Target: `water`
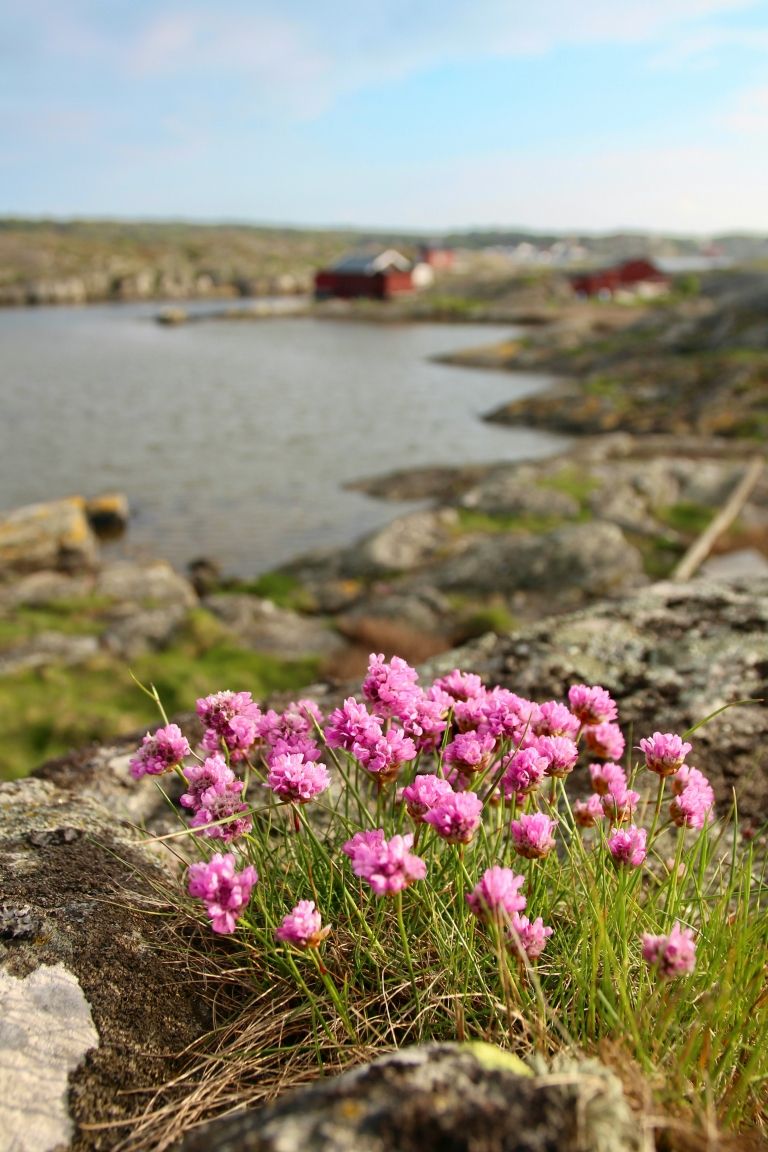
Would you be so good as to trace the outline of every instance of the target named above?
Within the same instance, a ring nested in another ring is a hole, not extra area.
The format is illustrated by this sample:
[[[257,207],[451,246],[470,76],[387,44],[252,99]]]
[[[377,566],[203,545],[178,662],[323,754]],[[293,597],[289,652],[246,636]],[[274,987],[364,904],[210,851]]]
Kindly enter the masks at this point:
[[[480,414],[517,396],[548,386],[543,378],[431,364],[429,356],[511,337],[509,327],[457,325],[381,325],[299,318],[208,322],[169,329],[154,324],[155,304],[0,312],[0,509],[67,495],[119,490],[128,494],[133,514],[126,546],[133,555],[165,556],[179,567],[201,555],[216,559],[230,573],[248,577],[313,548],[348,543],[404,509],[342,489],[345,481],[409,466],[510,460],[551,454],[565,443],[558,436],[485,424]]]

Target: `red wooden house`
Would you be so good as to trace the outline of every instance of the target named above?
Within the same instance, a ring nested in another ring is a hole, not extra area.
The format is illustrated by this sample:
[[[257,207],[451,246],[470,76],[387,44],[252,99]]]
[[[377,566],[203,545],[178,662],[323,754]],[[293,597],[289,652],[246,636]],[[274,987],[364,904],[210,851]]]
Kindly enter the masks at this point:
[[[365,297],[379,299],[387,299],[393,296],[413,291],[412,263],[393,248],[376,253],[353,253],[343,258],[328,268],[318,271],[315,277],[315,296],[320,299],[333,297],[348,298]]]
[[[637,289],[641,284],[663,287],[669,285],[669,278],[652,262],[646,259],[640,258],[626,261],[610,268],[584,273],[571,278],[571,286],[576,294],[582,296],[611,296],[620,291]]]

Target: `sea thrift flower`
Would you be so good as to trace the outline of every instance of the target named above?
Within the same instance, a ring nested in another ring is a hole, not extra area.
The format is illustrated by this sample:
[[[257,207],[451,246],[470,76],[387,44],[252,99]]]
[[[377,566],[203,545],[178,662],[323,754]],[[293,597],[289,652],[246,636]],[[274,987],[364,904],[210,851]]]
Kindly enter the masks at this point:
[[[630,820],[635,810],[641,796],[636,792],[618,785],[601,797],[602,806],[604,815],[614,824],[621,824]]]
[[[551,851],[555,844],[553,832],[558,822],[542,813],[534,814],[524,814],[511,822],[510,829],[513,845],[517,853],[526,858],[532,859],[545,857]]]
[[[662,777],[670,776],[677,772],[683,764],[686,756],[691,750],[691,744],[683,741],[679,735],[668,733],[654,732],[651,738],[645,738],[640,741],[639,748],[645,755],[646,766],[653,772]]]
[[[586,828],[595,826],[604,817],[604,813],[601,798],[597,793],[593,793],[587,801],[577,800],[574,804],[572,810],[575,824],[580,827]]]
[[[468,775],[483,771],[490,764],[496,744],[494,737],[489,734],[481,735],[476,732],[469,731],[458,734],[446,747],[443,754],[443,763],[452,766],[458,771]]]
[[[290,913],[285,916],[275,933],[277,939],[290,944],[299,949],[317,948],[330,931],[329,927],[323,928],[320,913],[316,910],[314,901],[301,899]]]
[[[617,760],[623,755],[625,748],[625,739],[617,723],[605,722],[598,725],[585,728],[583,734],[586,747],[592,755],[611,760]]]
[[[358,832],[342,846],[342,850],[351,860],[354,870],[357,857],[381,846],[385,838],[384,829],[375,829]]]
[[[627,780],[625,770],[618,764],[609,761],[603,764],[590,764],[588,768],[593,791],[599,795],[605,795],[612,791],[615,795],[627,789]]]
[[[271,746],[267,746],[264,752],[264,758],[268,767],[279,757],[285,755],[301,755],[306,762],[318,762],[323,754],[322,750],[308,735],[296,733],[287,738],[278,737]]]
[[[446,709],[441,701],[434,699],[417,689],[409,696],[403,698],[400,715],[405,733],[414,740],[416,748],[420,751],[433,751],[439,746],[448,723],[446,717]]]
[[[621,866],[640,867],[645,859],[647,854],[646,848],[647,830],[631,825],[627,828],[618,830],[606,842],[614,863]]]
[[[266,783],[279,797],[290,802],[307,803],[329,787],[330,778],[325,765],[304,761],[302,754],[284,754],[274,758],[271,763]]]
[[[504,688],[497,687],[486,693],[484,700],[485,718],[480,727],[480,731],[489,733],[498,739],[504,739],[518,744],[525,733],[530,732],[532,719],[538,707],[530,701]]]
[[[182,771],[190,789],[180,797],[180,803],[184,807],[196,810],[201,807],[201,798],[210,789],[222,794],[230,790],[233,784],[237,792],[241,791],[242,785],[237,779],[221,753],[215,753],[201,764],[197,763],[188,766]]]
[[[381,832],[381,839],[376,843],[371,833],[357,835],[368,836],[367,842],[360,840],[352,852],[348,851],[352,841],[346,844],[343,849],[350,857],[355,874],[364,879],[378,896],[399,892],[417,880],[423,879],[426,874],[425,862],[410,851],[414,839],[412,834],[396,835],[387,841],[382,830],[375,830]]]
[[[432,825],[440,837],[453,844],[466,844],[471,840],[481,821],[483,805],[479,797],[473,792],[452,792],[443,797],[423,817],[424,822]]]
[[[234,932],[238,916],[249,901],[252,888],[259,881],[255,867],[249,866],[238,873],[235,869],[235,855],[215,853],[210,861],[192,864],[188,873],[188,891],[191,896],[203,901],[214,931],[223,934]]]
[[[465,700],[457,700],[453,707],[453,718],[456,728],[461,732],[478,730],[486,721],[486,703],[487,695],[485,694]]]
[[[389,729],[385,734],[379,727],[377,733],[371,728],[360,741],[354,743],[352,751],[363,767],[381,782],[394,779],[404,763],[414,760],[417,754],[413,740],[403,734],[403,730],[396,728]]]
[[[243,759],[258,737],[258,723],[261,717],[261,711],[248,692],[223,691],[197,700],[196,711],[206,729],[202,743],[204,750],[211,752],[220,750],[222,740],[234,761]]]
[[[573,685],[569,690],[568,694],[570,709],[579,720],[583,726],[593,726],[616,719],[617,713],[617,706],[607,691],[599,686]]]
[[[434,686],[440,689],[457,701],[466,701],[472,698],[482,697],[486,691],[481,679],[478,675],[470,673],[464,673],[455,668],[451,673],[435,680]]]
[[[495,920],[503,922],[508,921],[517,913],[525,909],[526,901],[519,891],[526,879],[509,868],[496,865],[487,869],[473,891],[465,896],[472,913],[481,921]]]
[[[350,753],[356,743],[366,743],[372,734],[381,735],[381,717],[370,713],[365,704],[359,702],[353,697],[348,697],[341,708],[335,709],[329,716],[325,729],[325,735],[328,745],[333,748],[340,748]]]
[[[508,932],[510,940],[517,954],[524,953],[526,958],[531,961],[539,957],[545,947],[547,938],[553,934],[553,928],[545,926],[541,917],[537,917],[532,923],[527,916],[519,916],[516,912],[512,917]]]
[[[156,730],[153,736],[148,732],[143,739],[141,747],[129,762],[130,773],[136,780],[146,775],[159,775],[169,771],[179,764],[191,752],[188,742],[176,724],[170,724]]]
[[[569,738],[560,736],[544,736],[535,737],[532,745],[538,753],[548,761],[545,776],[563,778],[572,771],[578,758],[579,752],[578,748],[574,741]]]
[[[406,661],[395,655],[388,664],[382,654],[372,653],[369,658],[368,670],[362,685],[363,693],[368,701],[378,708],[385,717],[402,717],[411,697],[420,691],[417,686],[418,674]]]
[[[504,759],[505,771],[501,781],[501,787],[504,795],[507,800],[534,790],[543,777],[547,767],[547,760],[537,752],[535,748],[523,748]]]
[[[280,740],[284,741],[292,754],[302,751],[302,741],[315,740],[315,723],[321,727],[323,720],[322,713],[314,701],[307,699],[292,702],[280,713],[270,709],[258,721],[258,734],[270,748],[274,748]]]
[[[238,780],[222,789],[217,786],[212,787],[203,792],[199,800],[200,805],[190,822],[190,827],[200,830],[204,837],[230,842],[250,832],[253,824],[247,804],[241,801],[243,782]]]
[[[534,734],[540,736],[557,736],[575,738],[579,731],[581,725],[579,719],[569,710],[567,706],[557,701],[548,701],[538,706],[532,719],[531,726]]]
[[[648,964],[654,966],[660,978],[666,979],[694,972],[696,957],[696,948],[692,929],[682,929],[677,921],[668,935],[642,934],[642,957]]]
[[[700,829],[713,819],[714,793],[706,777],[697,769],[683,767],[678,774],[685,772],[684,779],[684,786],[673,799],[670,805],[670,817],[677,826]]]
[[[405,802],[409,815],[417,822],[423,822],[423,816],[443,798],[452,793],[453,789],[447,780],[432,774],[422,774],[416,776],[411,784],[402,789],[401,798]]]

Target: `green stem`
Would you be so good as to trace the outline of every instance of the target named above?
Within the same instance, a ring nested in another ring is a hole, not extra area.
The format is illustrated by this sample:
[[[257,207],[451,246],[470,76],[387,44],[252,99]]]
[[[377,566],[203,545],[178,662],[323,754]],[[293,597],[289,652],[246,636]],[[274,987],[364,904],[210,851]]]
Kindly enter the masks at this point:
[[[398,926],[399,930],[405,958],[411,981],[415,1004],[416,1004],[417,1012],[420,1011],[420,1004],[419,993],[408,940],[403,917],[403,909],[402,890],[396,893],[395,900]]]

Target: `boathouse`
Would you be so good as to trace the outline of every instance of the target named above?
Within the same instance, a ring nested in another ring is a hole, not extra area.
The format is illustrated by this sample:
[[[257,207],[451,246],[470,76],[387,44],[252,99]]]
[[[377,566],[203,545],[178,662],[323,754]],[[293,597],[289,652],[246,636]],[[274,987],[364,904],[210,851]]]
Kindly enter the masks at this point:
[[[584,297],[611,297],[623,291],[638,291],[643,287],[650,288],[655,291],[666,289],[669,285],[669,279],[652,261],[641,258],[626,261],[613,267],[580,274],[571,278],[572,289],[578,295]]]
[[[383,251],[351,253],[326,269],[319,270],[315,277],[315,294],[318,299],[336,297],[345,299],[360,297],[383,299],[413,291],[412,262],[392,248]]]

